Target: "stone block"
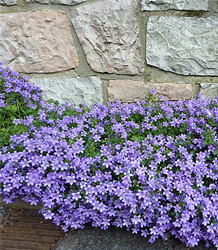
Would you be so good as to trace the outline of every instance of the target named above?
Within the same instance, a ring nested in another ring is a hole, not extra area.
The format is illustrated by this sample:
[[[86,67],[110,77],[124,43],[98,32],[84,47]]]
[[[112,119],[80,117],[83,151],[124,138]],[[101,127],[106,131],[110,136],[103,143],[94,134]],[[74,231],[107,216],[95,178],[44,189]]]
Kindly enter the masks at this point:
[[[211,99],[217,97],[218,97],[218,83],[201,83],[200,86],[200,94],[205,97]]]
[[[123,102],[131,102],[136,100],[140,100],[144,99],[146,95],[150,94],[152,89],[155,89],[158,96],[162,95],[164,98],[164,100],[170,100],[191,99],[192,97],[192,88],[191,84],[164,83],[146,83],[139,81],[130,80],[124,79],[126,80],[111,80],[109,81],[108,90],[108,95],[109,101],[113,102],[119,99]]]
[[[27,73],[45,73],[56,72],[71,69],[79,65],[77,54],[70,28],[66,15],[64,11],[57,11],[50,10],[46,11],[41,11],[18,13],[4,14],[0,14],[0,61],[9,66],[16,71]]]
[[[147,64],[157,67],[166,71],[170,71],[179,74],[185,75],[214,76],[218,75],[218,18],[214,17],[204,18],[189,17],[153,16],[149,18],[147,29],[147,44],[146,53]]]
[[[77,34],[86,56],[88,63],[93,70],[97,72],[135,75],[139,75],[143,73],[144,64],[141,50],[141,46],[139,36],[139,30],[137,16],[137,0],[103,0],[78,7],[71,12],[72,18],[72,23],[74,26]]]
[[[157,96],[161,96],[160,95],[164,97],[164,100],[176,100],[187,99],[191,99],[193,96],[192,88],[191,84],[187,84],[169,83],[149,83],[150,87],[150,89],[155,89],[157,93]]]
[[[142,0],[141,3],[141,7],[142,11],[153,11],[172,10],[182,10],[201,11],[208,11],[209,6],[208,0]]]
[[[0,0],[0,5],[10,6],[15,5],[17,4],[17,0]]]
[[[83,103],[90,105],[96,103],[103,102],[103,88],[101,79],[99,77],[92,76],[88,77],[68,78],[49,78],[31,79],[31,81],[34,85],[38,86],[42,89],[43,93],[43,98],[46,100],[52,99],[58,101],[62,104],[66,102],[72,103],[76,105]]]
[[[77,5],[77,4],[85,2],[87,0],[26,0],[26,2],[31,3],[29,2],[34,3],[49,4],[60,4],[74,6],[72,5]]]
[[[146,89],[144,82],[125,79],[123,80],[111,80],[109,81],[108,90],[108,97],[109,101],[113,102],[119,99],[120,100],[124,102],[126,102],[133,101],[137,99],[141,100],[144,99],[147,92]]]

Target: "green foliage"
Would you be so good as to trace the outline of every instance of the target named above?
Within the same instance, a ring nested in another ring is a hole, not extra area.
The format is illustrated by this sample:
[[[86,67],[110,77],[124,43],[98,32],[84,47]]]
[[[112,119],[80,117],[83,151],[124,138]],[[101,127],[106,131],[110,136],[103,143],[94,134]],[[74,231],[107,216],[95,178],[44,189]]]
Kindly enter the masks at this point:
[[[21,124],[16,124],[16,119],[18,120],[28,116],[32,116],[36,117],[38,112],[40,108],[39,102],[41,95],[41,90],[39,90],[34,86],[27,82],[27,79],[22,77],[18,74],[14,72],[9,69],[3,69],[0,63],[0,147],[9,145],[11,135],[27,131],[27,127]],[[34,97],[36,100],[35,102]]]

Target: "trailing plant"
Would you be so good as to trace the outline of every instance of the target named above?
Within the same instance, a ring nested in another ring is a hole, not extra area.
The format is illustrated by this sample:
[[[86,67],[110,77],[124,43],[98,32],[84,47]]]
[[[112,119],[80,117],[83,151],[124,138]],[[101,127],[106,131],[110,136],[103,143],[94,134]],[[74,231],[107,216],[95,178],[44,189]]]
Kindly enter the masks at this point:
[[[55,224],[60,225],[66,231],[72,228],[84,228],[86,223],[91,223],[95,227],[106,229],[111,225],[119,227],[125,227],[133,232],[149,238],[150,243],[159,238],[164,238],[168,232],[178,238],[188,246],[196,246],[202,239],[208,247],[212,244],[218,248],[218,137],[218,98],[211,100],[206,99],[200,96],[195,100],[165,101],[155,101],[155,90],[145,100],[134,103],[124,103],[120,102],[94,105],[90,108],[85,106],[47,104],[41,101],[37,116],[27,115],[23,118],[12,121],[17,126],[25,126],[26,130],[10,136],[10,144],[0,148],[0,194],[6,202],[14,202],[18,196],[33,205],[40,203],[44,206],[40,211],[46,219],[52,219]]]
[[[36,116],[39,109],[39,102],[41,99],[41,89],[33,85],[28,82],[28,76],[21,77],[18,73],[13,71],[9,68],[4,68],[2,63],[0,63],[0,147],[4,146],[9,144],[10,135],[21,132],[25,131],[25,125],[21,125],[17,126],[12,122],[16,119],[21,119],[27,116],[31,117]]]

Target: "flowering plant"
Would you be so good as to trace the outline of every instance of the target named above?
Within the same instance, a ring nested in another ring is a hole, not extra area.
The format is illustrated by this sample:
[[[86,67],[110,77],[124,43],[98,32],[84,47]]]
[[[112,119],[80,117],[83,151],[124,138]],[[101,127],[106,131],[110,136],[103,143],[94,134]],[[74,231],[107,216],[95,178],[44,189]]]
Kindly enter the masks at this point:
[[[39,108],[38,104],[41,98],[41,91],[38,87],[31,85],[28,81],[28,76],[21,77],[18,73],[13,71],[9,68],[4,68],[2,63],[0,63],[0,147],[4,145],[8,145],[9,143],[10,135],[20,132],[25,130],[24,126],[16,126],[13,122],[14,119],[20,119],[28,115],[36,115]]]
[[[26,116],[22,119],[13,120],[15,125],[27,127],[26,131],[11,136],[10,144],[1,148],[0,153],[0,194],[6,202],[13,202],[18,196],[33,205],[41,202],[43,207],[40,211],[46,219],[52,219],[55,224],[60,225],[66,231],[71,228],[84,228],[85,224],[89,222],[95,227],[106,229],[111,225],[119,227],[125,227],[135,233],[139,233],[153,242],[159,238],[164,238],[167,232],[178,238],[188,246],[196,246],[200,240],[205,240],[206,246],[215,245],[218,249],[218,158],[218,99],[208,100],[200,96],[195,100],[182,100],[175,102],[168,101],[160,102],[154,100],[154,90],[151,95],[144,100],[129,104],[120,102],[94,105],[90,108],[84,106],[76,107],[68,104],[62,105],[47,104],[41,101],[37,116]]]

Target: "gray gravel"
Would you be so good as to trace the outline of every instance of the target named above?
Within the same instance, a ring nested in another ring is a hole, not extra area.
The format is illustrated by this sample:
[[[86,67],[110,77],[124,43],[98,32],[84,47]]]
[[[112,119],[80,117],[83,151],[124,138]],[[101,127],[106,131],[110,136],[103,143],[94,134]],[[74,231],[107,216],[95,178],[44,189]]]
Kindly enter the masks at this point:
[[[145,238],[127,231],[124,229],[113,227],[110,228],[105,231],[98,228],[92,228],[91,226],[87,226],[84,230],[75,230],[70,233],[62,242],[57,248],[56,250],[135,250],[133,249],[140,250],[189,250],[187,249],[194,250],[215,250],[215,247],[209,248],[205,248],[204,244],[199,244],[199,246],[192,248],[188,248],[177,239],[171,237],[167,240],[158,241],[153,244],[149,243]]]
[[[0,230],[3,229],[4,224],[5,224],[8,219],[10,211],[10,208],[9,208],[0,202]]]
[[[6,216],[8,215],[8,208],[4,205],[1,203],[0,204],[0,217],[1,219]]]
[[[106,230],[102,230],[98,228],[95,228],[90,225],[86,225],[85,229],[72,230],[64,239],[56,249],[57,250],[136,250],[190,250],[216,250],[216,247],[206,248],[202,242],[199,246],[192,248],[187,247],[178,240],[172,237],[165,240],[156,241],[154,244],[149,243],[145,238],[127,231],[126,229],[122,229],[115,227],[111,227]],[[14,210],[11,208],[6,206],[0,202],[0,231],[6,222],[11,219],[10,214]]]

